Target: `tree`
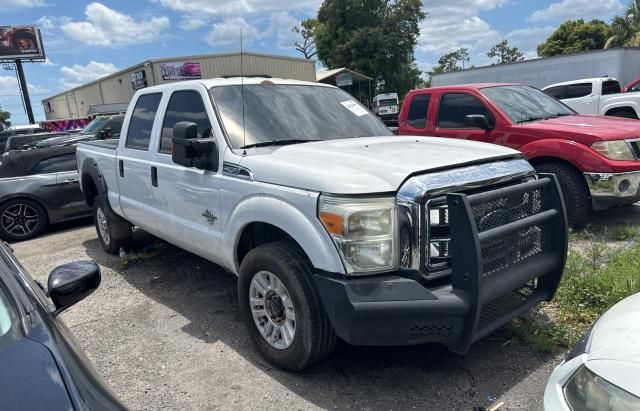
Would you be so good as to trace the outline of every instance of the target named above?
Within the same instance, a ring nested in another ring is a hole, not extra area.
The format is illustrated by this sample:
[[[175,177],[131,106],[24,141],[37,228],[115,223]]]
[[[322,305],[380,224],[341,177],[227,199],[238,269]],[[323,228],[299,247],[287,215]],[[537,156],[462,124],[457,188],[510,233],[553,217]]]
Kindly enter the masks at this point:
[[[447,72],[451,72],[463,70],[465,62],[469,62],[470,60],[469,53],[467,48],[460,48],[444,55],[439,58],[438,63],[429,74],[438,74]]]
[[[312,59],[317,53],[315,43],[315,30],[318,23],[317,19],[308,19],[301,22],[300,26],[296,26],[292,28],[292,31],[298,34],[302,37],[302,40],[294,42],[295,49],[303,54],[306,59]]]
[[[487,55],[490,58],[497,58],[497,64],[503,64],[516,62],[524,60],[524,56],[517,47],[509,47],[508,40],[503,40],[491,48]]]
[[[9,120],[12,114],[6,111],[4,111],[0,106],[0,131],[11,126],[11,121]]]
[[[537,52],[540,57],[547,57],[564,54],[571,54],[586,51],[601,49],[604,47],[611,35],[611,28],[604,22],[596,19],[586,22],[582,19],[576,20],[569,20],[563,23],[548,37],[546,41],[537,47]]]
[[[327,67],[332,68],[346,67],[374,78],[374,84],[385,83],[380,92],[396,92],[402,95],[415,86],[420,78],[420,73],[415,64],[414,53],[420,31],[419,25],[426,15],[422,10],[421,0],[324,0],[318,12],[318,23],[315,30],[315,41],[320,62]]]
[[[621,16],[614,17],[611,24],[611,36],[606,43],[605,48],[625,46],[630,47],[638,47],[640,44],[640,0],[636,0],[628,3],[625,13]]]

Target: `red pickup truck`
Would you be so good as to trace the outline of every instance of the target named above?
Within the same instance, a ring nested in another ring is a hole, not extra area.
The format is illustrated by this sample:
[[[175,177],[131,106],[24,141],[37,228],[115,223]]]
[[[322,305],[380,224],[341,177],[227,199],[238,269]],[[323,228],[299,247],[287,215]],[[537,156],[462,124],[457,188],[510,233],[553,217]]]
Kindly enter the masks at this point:
[[[533,87],[513,84],[473,84],[413,90],[405,97],[399,117],[398,135],[421,135],[467,139],[502,145],[521,151],[539,172],[553,173],[558,176],[567,206],[569,222],[575,227],[583,226],[587,221],[591,210],[601,210],[615,206],[632,204],[640,200],[640,121],[614,117],[580,115],[554,98]]]

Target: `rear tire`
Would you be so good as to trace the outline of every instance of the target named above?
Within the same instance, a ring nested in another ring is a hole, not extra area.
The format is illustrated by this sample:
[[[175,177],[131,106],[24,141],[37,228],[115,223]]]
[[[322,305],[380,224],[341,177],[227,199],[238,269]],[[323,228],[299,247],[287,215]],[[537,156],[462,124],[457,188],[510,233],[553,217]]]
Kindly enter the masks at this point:
[[[261,355],[270,363],[280,368],[295,371],[299,371],[328,356],[334,350],[337,339],[313,282],[313,269],[307,258],[299,247],[290,241],[279,241],[262,245],[250,251],[241,263],[238,285],[238,292],[240,307],[240,313],[250,336]]]
[[[582,228],[587,222],[592,209],[592,205],[589,190],[586,182],[582,174],[571,165],[560,163],[544,163],[535,167],[538,173],[550,173],[556,175],[563,193],[564,200],[567,211],[567,218],[570,226],[577,229]]]
[[[94,201],[94,210],[93,214],[95,227],[97,232],[98,238],[104,251],[110,254],[118,255],[120,248],[128,249],[130,245],[132,237],[132,225],[114,213],[108,205],[103,196],[97,196]]]
[[[0,205],[0,239],[7,241],[22,241],[34,238],[41,234],[47,226],[47,215],[43,207],[34,201],[24,198],[18,198],[9,200]]]

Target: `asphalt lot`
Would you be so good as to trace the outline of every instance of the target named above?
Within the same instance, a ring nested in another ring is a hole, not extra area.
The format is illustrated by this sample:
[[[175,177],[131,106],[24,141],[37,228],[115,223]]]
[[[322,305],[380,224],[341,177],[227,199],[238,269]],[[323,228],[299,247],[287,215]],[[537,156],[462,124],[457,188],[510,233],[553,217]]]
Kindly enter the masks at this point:
[[[547,377],[563,353],[548,354],[511,338],[500,330],[474,345],[466,356],[458,356],[437,345],[390,348],[365,348],[339,343],[334,356],[303,373],[290,373],[270,368],[255,352],[239,318],[236,297],[236,278],[207,261],[169,245],[154,257],[124,264],[119,257],[105,254],[101,249],[90,220],[58,227],[38,239],[12,245],[18,257],[34,277],[44,282],[50,270],[61,263],[85,259],[97,260],[102,269],[102,284],[95,293],[62,315],[104,378],[126,405],[133,409],[389,409],[470,409],[489,406],[493,401],[506,402],[502,409],[542,409],[542,397]],[[595,216],[596,223],[626,224],[640,222],[640,209],[637,205]],[[153,241],[147,234],[137,233],[138,248]]]

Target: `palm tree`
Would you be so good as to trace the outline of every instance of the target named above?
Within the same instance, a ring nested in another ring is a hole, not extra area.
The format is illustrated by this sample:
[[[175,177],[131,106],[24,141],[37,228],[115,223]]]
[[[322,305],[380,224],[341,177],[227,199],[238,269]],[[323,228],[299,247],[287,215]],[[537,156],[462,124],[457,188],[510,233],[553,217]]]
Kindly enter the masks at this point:
[[[614,47],[629,46],[636,46],[640,45],[640,36],[638,35],[640,31],[640,0],[633,0],[628,3],[625,12],[622,16],[615,16],[611,24],[612,37],[610,37],[604,47],[606,49]]]

